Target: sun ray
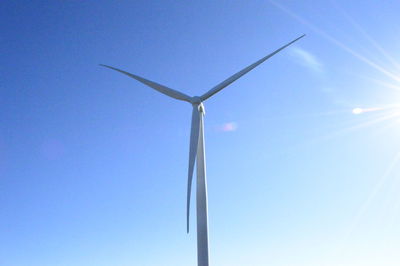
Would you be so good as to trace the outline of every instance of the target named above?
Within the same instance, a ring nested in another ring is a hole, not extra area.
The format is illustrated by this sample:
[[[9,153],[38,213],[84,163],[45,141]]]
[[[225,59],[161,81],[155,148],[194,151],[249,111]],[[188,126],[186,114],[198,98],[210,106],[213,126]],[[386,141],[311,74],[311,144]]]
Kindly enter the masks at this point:
[[[347,119],[343,129],[339,129],[321,136],[315,137],[287,147],[289,149],[281,149],[280,151],[283,153],[291,153],[303,149],[307,148],[311,145],[315,145],[322,142],[341,136],[345,135],[345,134],[356,130],[361,129],[381,123],[397,117],[400,119],[400,114],[389,110],[385,110],[385,107],[381,107],[383,108],[375,113],[369,114],[364,118],[356,119],[363,121],[355,125],[354,124],[354,119]],[[346,113],[351,113],[351,109],[347,109]],[[331,128],[328,128],[324,131],[328,130],[331,131]],[[339,112],[342,113],[342,111]]]
[[[319,28],[311,23],[307,20],[301,17],[281,4],[279,4],[273,0],[269,0],[267,1],[284,12],[308,27],[315,32],[319,34],[323,37],[336,45],[352,55],[373,68],[377,70],[388,77],[392,79],[400,82],[400,77],[376,63],[367,58],[348,47],[336,39]]]
[[[353,131],[357,130],[377,124],[386,121],[395,117],[400,117],[398,113],[396,112],[391,112],[385,115],[379,115],[376,119],[370,120],[372,119],[369,119],[365,122],[354,125],[346,128],[340,129],[324,136],[319,137],[313,140],[313,142],[325,141]]]
[[[271,116],[266,118],[265,120],[269,121],[276,120],[289,119],[308,118],[319,117],[332,116],[336,115],[345,114],[349,112],[349,110],[347,109],[341,109],[339,110],[330,111],[322,112],[310,113],[296,114],[292,114],[277,116]]]
[[[393,159],[385,170],[383,174],[378,180],[378,181],[369,194],[367,198],[363,203],[352,220],[350,224],[344,232],[341,238],[341,242],[344,244],[339,245],[333,252],[335,256],[337,256],[344,252],[348,246],[344,243],[347,243],[354,232],[356,228],[360,223],[361,218],[365,215],[369,208],[372,202],[380,191],[383,186],[395,167],[399,164],[400,160],[400,152],[397,152]]]
[[[388,166],[381,177],[380,177],[367,198],[362,205],[358,211],[351,225],[347,234],[350,235],[355,229],[358,225],[361,219],[365,214],[368,210],[372,202],[376,197],[382,188],[383,186],[387,181],[388,177],[392,174],[393,170],[398,164],[400,161],[400,152],[397,152],[393,159]]]
[[[399,85],[395,85],[388,82],[376,79],[370,77],[360,76],[360,77],[364,79],[369,80],[376,83],[377,84],[387,88],[394,89],[400,91],[400,87]]]
[[[386,133],[391,129],[392,129],[397,126],[397,128],[400,124],[400,113],[399,115],[399,119],[393,119],[391,122],[372,133],[372,137],[376,137],[381,136],[384,134],[388,134]]]
[[[364,38],[368,40],[372,45],[376,49],[394,66],[399,70],[400,70],[400,64],[396,62],[396,61],[393,57],[389,55],[387,51],[368,34],[352,17],[347,14],[343,8],[339,6],[339,5],[336,0],[331,0],[331,3],[335,6],[337,10],[339,10],[342,14],[348,21],[360,34],[364,36]]]

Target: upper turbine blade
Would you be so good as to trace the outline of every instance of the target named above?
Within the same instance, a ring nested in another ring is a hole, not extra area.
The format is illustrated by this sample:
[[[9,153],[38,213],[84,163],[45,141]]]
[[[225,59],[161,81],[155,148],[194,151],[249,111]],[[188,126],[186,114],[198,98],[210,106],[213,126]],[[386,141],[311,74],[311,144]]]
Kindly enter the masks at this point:
[[[198,109],[198,105],[193,105],[192,117],[191,128],[190,140],[189,159],[188,175],[187,200],[187,232],[189,232],[189,224],[190,206],[191,190],[193,175],[195,161],[198,147],[199,134],[200,126],[200,113]]]
[[[106,67],[124,74],[139,81],[140,82],[160,92],[166,95],[179,100],[190,102],[191,98],[191,97],[185,94],[167,87],[157,83],[151,81],[141,77],[113,67],[106,65],[100,64],[100,66]]]
[[[287,47],[300,39],[306,35],[304,34],[289,43],[278,49],[272,53],[266,56],[254,63],[248,66],[217,85],[207,92],[200,97],[202,101],[206,100],[207,99],[218,92],[232,83],[253,69],[271,57]]]

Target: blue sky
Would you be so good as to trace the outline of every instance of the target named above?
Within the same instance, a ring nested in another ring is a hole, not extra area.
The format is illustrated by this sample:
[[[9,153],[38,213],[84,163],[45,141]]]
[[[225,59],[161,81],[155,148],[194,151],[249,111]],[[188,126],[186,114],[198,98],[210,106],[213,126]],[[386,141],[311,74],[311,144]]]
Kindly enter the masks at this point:
[[[187,2],[169,1],[15,1],[4,0],[0,5],[1,36],[0,117],[0,265],[11,266],[141,266],[156,265],[171,266],[196,265],[195,233],[185,234],[186,179],[191,106],[164,96],[123,75],[98,67],[99,63],[108,64],[148,78],[191,95],[199,95],[237,71],[304,33],[307,37],[275,56],[206,102],[206,143],[208,175],[211,265],[350,266],[399,265],[400,231],[399,163],[400,141],[400,48],[398,18],[400,4],[393,1],[207,1]]]

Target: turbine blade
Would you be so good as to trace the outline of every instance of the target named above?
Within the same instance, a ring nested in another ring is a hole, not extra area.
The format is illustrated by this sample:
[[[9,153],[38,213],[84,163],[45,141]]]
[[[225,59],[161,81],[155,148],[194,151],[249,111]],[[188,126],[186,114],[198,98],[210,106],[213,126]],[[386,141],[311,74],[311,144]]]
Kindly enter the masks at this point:
[[[282,50],[300,39],[306,35],[303,35],[299,37],[280,48],[275,51],[243,69],[217,85],[207,92],[200,97],[203,101],[207,99],[215,94],[235,81],[256,67]]]
[[[101,64],[99,65],[116,71],[117,71],[130,77],[166,95],[179,100],[190,102],[191,98],[191,97],[185,94],[167,87],[163,85],[151,81],[141,77],[113,67],[106,65]]]
[[[189,157],[188,175],[187,194],[187,233],[189,233],[189,225],[190,207],[191,191],[192,183],[194,168],[198,146],[199,135],[200,125],[200,113],[197,105],[193,105],[192,117],[191,128],[190,140]]]

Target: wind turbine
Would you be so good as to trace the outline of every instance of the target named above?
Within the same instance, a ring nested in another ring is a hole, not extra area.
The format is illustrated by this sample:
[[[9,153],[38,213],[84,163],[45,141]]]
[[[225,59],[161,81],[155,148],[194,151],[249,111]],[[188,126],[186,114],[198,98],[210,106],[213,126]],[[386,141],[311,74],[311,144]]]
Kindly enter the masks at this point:
[[[192,97],[180,92],[157,83],[127,72],[117,68],[101,64],[99,65],[119,72],[128,76],[166,95],[176,99],[190,103],[193,106],[190,139],[188,176],[187,191],[187,206],[186,210],[187,226],[187,231],[189,234],[189,224],[190,202],[192,181],[195,161],[197,157],[197,175],[196,198],[197,232],[197,248],[198,266],[209,266],[208,228],[207,192],[206,169],[205,147],[204,136],[204,120],[205,110],[203,102],[229,85],[256,67],[274,55],[305,36],[306,35],[302,35],[268,55],[243,69],[217,85],[202,95]]]

